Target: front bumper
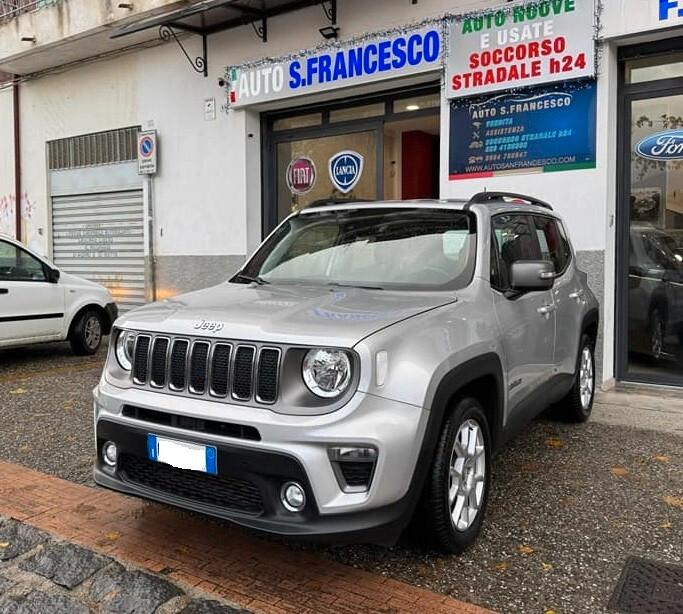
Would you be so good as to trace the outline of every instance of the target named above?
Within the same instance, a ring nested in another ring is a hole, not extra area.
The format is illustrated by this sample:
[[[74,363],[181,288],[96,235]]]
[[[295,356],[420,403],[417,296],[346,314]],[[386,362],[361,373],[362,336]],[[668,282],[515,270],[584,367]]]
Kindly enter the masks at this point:
[[[393,543],[409,519],[414,495],[409,490],[422,441],[427,412],[415,407],[360,393],[338,412],[321,416],[282,416],[261,408],[240,406],[137,390],[118,389],[103,381],[95,392],[95,421],[98,454],[94,474],[96,483],[109,488],[229,520],[241,525],[276,534],[301,537],[328,537],[337,542],[359,541]],[[218,477],[181,470],[147,460],[146,436],[151,434],[216,446],[218,457]],[[328,447],[336,445],[371,445],[377,449],[378,455],[373,478],[368,492],[343,492],[328,456]],[[172,426],[148,422],[131,416],[124,409],[133,405],[190,419],[223,420],[258,430],[260,442],[178,428],[178,421]],[[301,513],[286,511],[280,500],[281,485],[289,481],[300,482],[306,493],[307,506]],[[118,444],[120,461],[115,470],[102,463],[101,446],[110,439]],[[227,492],[226,498],[205,494]],[[230,497],[237,497],[238,505],[230,503]]]

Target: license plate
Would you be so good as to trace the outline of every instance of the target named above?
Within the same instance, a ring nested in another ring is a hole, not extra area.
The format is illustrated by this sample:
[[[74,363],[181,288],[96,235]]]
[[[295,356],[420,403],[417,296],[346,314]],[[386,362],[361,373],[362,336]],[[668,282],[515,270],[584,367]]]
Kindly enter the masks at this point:
[[[177,468],[198,471],[217,475],[217,451],[215,447],[159,437],[148,433],[147,440],[148,456],[150,460],[167,464]]]

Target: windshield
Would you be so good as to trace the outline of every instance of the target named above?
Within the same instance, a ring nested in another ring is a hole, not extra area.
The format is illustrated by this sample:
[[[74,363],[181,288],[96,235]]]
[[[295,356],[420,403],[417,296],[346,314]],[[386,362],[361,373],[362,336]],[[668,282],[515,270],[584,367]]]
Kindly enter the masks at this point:
[[[445,209],[361,208],[350,210],[324,211],[299,215],[284,222],[260,249],[233,281],[244,282],[257,280],[261,283],[298,283],[338,285],[383,289],[434,290],[458,289],[467,286],[473,277],[476,243],[475,218],[468,213]]]

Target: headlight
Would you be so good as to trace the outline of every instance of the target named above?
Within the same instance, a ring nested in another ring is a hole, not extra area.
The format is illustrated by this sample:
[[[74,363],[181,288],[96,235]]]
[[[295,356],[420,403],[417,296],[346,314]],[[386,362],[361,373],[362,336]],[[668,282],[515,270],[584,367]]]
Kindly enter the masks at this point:
[[[135,334],[129,331],[120,331],[116,339],[115,352],[118,363],[125,371],[130,371],[132,367],[134,348],[136,336]]]
[[[339,396],[348,388],[351,378],[351,364],[348,354],[342,350],[322,349],[309,350],[304,359],[302,372],[304,381],[309,389],[317,396],[325,398],[333,398]]]

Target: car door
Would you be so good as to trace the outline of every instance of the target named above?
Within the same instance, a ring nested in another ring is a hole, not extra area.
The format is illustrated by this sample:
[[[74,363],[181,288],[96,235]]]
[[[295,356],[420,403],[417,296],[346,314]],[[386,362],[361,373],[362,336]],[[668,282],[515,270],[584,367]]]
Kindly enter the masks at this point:
[[[560,221],[551,216],[533,215],[532,217],[541,253],[541,259],[552,262],[557,276],[552,291],[554,304],[556,308],[556,328],[554,364],[560,373],[571,374],[575,372],[578,353],[579,335],[585,298],[582,281],[572,261],[572,251],[568,240]]]
[[[48,279],[46,265],[27,251],[10,241],[0,240],[0,343],[5,345],[22,341],[40,341],[60,338],[63,332],[64,322],[64,290],[58,283],[51,283]]]
[[[513,292],[510,286],[510,272],[513,262],[528,260],[540,260],[540,251],[537,237],[530,218],[527,214],[505,214],[492,216],[492,268],[491,283],[493,290],[495,311],[501,333],[508,377],[508,388],[509,410],[513,415],[516,408],[532,393],[551,378],[553,367],[556,315],[551,291]]]

